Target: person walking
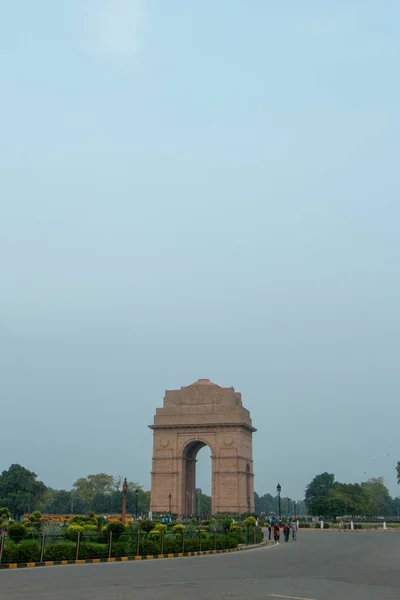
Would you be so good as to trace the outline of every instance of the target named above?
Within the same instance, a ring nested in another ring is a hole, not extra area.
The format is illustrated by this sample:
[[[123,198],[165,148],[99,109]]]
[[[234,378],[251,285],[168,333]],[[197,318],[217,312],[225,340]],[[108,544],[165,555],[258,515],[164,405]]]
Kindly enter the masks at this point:
[[[296,532],[297,534],[297,524],[295,520],[292,520],[291,524],[292,538],[293,541],[296,541],[297,537]]]
[[[268,537],[269,541],[271,539],[272,527],[271,521],[268,521]]]
[[[276,543],[279,543],[280,539],[280,530],[279,523],[275,522],[273,527],[274,533],[274,539]]]
[[[290,529],[288,524],[286,523],[285,522],[283,529],[284,537],[284,541],[287,542],[289,541]]]

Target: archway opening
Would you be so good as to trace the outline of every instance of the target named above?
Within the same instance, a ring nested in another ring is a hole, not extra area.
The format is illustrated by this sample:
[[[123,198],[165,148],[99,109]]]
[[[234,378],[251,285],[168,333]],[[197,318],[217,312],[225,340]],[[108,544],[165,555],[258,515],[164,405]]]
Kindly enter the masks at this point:
[[[208,445],[201,441],[197,440],[187,445],[185,449],[183,456],[185,463],[184,467],[183,496],[182,508],[184,506],[184,514],[185,518],[201,517],[212,514],[212,468],[211,451]]]

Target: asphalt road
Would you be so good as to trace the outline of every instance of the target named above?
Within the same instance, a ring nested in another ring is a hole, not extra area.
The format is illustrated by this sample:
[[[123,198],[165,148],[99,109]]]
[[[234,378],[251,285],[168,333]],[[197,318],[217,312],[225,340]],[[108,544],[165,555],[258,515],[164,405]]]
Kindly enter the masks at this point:
[[[141,562],[101,564],[0,571],[0,600],[201,600],[266,600],[270,598],[296,598],[315,600],[400,600],[400,533],[348,532],[305,532],[300,532],[298,542],[281,543],[277,546],[256,549],[240,553],[202,557]]]

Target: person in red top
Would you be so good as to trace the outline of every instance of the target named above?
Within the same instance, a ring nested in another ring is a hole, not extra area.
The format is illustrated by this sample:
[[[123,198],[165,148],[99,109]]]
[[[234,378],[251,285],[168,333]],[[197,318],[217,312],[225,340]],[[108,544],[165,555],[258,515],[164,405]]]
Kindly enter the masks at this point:
[[[274,535],[274,539],[276,543],[279,543],[280,537],[280,530],[279,523],[275,522],[273,527]]]

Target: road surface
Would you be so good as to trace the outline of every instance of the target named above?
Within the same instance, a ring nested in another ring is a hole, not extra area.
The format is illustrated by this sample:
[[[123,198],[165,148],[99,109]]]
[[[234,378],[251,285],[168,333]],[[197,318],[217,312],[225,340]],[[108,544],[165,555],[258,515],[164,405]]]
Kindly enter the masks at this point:
[[[108,564],[68,566],[0,571],[0,600],[201,600],[260,600],[294,598],[310,600],[400,600],[400,533],[380,532],[300,532],[297,542],[281,543],[277,546],[254,549],[246,552],[203,557]]]

